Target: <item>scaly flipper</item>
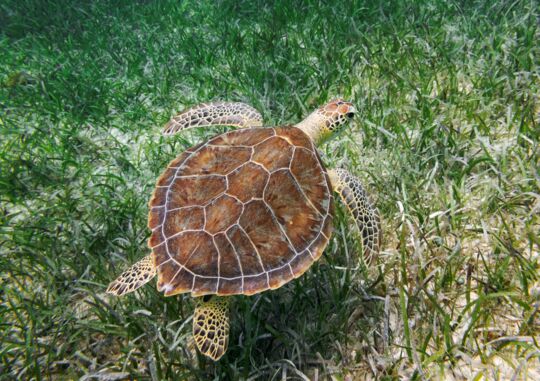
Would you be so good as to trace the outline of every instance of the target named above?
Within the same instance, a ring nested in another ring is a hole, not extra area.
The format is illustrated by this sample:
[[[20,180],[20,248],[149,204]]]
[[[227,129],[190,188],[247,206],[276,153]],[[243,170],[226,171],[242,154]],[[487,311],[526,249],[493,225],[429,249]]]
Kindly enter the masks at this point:
[[[190,128],[224,125],[229,126],[234,126],[242,128],[249,127],[258,127],[262,126],[262,116],[257,110],[247,104],[236,102],[214,102],[212,103],[202,104],[192,107],[172,118],[165,126],[163,132],[164,135],[172,135],[182,130]]]
[[[139,288],[151,280],[156,274],[156,270],[154,264],[152,255],[149,255],[137,262],[124,272],[115,280],[109,284],[106,292],[112,294],[119,296],[132,292]]]
[[[227,350],[229,335],[229,299],[215,296],[207,296],[199,298],[195,309],[193,319],[193,334],[197,347],[201,353],[209,357],[215,361],[219,360]]]
[[[364,252],[364,259],[368,265],[373,258],[377,256],[382,235],[379,213],[376,207],[372,204],[367,195],[358,178],[353,175],[344,169],[339,168],[327,171],[334,190],[334,191],[340,194],[341,198],[354,218],[362,235],[362,239]]]

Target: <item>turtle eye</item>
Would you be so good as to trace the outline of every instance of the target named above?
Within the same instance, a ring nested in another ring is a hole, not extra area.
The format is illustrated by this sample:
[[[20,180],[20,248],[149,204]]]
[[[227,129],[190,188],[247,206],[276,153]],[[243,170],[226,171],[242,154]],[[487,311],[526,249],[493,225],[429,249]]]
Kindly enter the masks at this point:
[[[346,117],[350,119],[354,117],[355,114],[352,112],[348,112],[347,114],[346,112]]]

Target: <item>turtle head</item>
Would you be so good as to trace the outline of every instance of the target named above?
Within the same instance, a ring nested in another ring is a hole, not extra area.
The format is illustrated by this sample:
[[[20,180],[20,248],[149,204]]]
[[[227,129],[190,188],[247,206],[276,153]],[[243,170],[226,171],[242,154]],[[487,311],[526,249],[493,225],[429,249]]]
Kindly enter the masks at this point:
[[[335,99],[317,109],[301,122],[296,125],[296,126],[304,131],[314,142],[318,143],[323,141],[330,137],[334,133],[343,125],[355,116],[356,110],[352,103],[341,99]]]

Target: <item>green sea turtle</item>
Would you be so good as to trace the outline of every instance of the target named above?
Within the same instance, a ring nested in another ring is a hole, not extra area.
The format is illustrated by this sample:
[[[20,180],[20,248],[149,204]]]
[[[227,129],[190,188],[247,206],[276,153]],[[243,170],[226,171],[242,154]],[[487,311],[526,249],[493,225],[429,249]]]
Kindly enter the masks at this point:
[[[262,128],[262,117],[253,107],[240,103],[219,102],[197,105],[176,116],[165,126],[164,135],[171,135],[189,128],[219,125],[235,126],[241,128],[218,135],[203,143],[188,149],[171,162],[159,178],[149,204],[148,228],[152,231],[148,244],[152,253],[136,263],[108,286],[107,293],[123,295],[139,288],[157,275],[157,289],[167,296],[188,293],[197,298],[193,321],[193,334],[198,350],[217,361],[227,350],[229,331],[229,296],[238,294],[251,295],[270,289],[275,289],[300,276],[320,257],[332,234],[333,190],[339,195],[353,216],[361,232],[365,257],[367,262],[378,253],[381,236],[379,214],[356,177],[344,169],[326,169],[314,146],[355,115],[355,107],[349,102],[337,99],[316,110],[303,121],[295,125]]]

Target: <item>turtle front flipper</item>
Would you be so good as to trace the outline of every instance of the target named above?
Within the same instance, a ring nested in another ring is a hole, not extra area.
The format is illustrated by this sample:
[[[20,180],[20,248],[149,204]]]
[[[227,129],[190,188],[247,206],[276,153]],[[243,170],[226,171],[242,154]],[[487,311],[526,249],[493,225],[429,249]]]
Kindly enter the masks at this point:
[[[247,104],[236,102],[215,102],[211,103],[204,103],[190,108],[172,118],[165,126],[163,132],[164,135],[172,135],[178,132],[189,128],[215,126],[223,125],[228,126],[234,126],[242,128],[249,127],[258,127],[262,126],[262,116],[257,110]]]
[[[197,347],[201,353],[209,357],[215,361],[219,360],[227,350],[229,335],[229,298],[225,298],[214,296],[206,296],[198,299],[193,318],[193,334]]]
[[[378,255],[380,243],[382,236],[379,213],[377,209],[371,202],[359,179],[344,169],[339,168],[327,171],[334,190],[338,193],[352,215],[361,233],[364,252],[364,259],[368,264]]]
[[[108,293],[120,296],[134,291],[150,281],[156,274],[156,270],[154,264],[152,255],[149,255],[144,258],[133,265],[127,270],[122,273],[117,279],[110,283],[106,291]]]

